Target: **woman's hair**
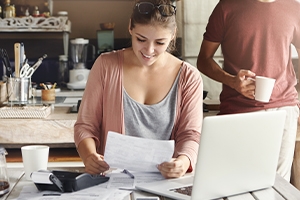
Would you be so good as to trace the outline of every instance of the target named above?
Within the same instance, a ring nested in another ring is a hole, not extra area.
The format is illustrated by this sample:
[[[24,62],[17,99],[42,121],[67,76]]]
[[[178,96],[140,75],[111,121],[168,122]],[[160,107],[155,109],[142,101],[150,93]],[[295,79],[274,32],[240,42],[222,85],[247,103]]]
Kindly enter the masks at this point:
[[[174,5],[173,4],[174,0],[135,0],[135,5],[134,5],[132,14],[130,19],[130,27],[128,27],[132,30],[135,26],[136,24],[147,25],[158,25],[171,30],[172,33],[176,34],[176,31],[177,27],[175,13],[173,15],[169,16],[162,16],[158,9],[155,8],[153,11],[148,14],[141,14],[136,6],[137,3],[144,2],[149,2],[155,5],[166,4]],[[175,41],[176,43],[176,35],[173,40],[170,43],[167,49],[167,51],[171,53],[172,52],[176,50]]]

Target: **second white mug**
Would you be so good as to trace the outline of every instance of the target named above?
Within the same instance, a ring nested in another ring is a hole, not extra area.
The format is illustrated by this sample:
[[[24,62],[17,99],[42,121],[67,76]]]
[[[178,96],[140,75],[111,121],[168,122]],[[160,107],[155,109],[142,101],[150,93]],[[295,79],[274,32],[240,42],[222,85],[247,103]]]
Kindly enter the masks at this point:
[[[255,81],[255,87],[256,85],[255,92],[255,100],[263,102],[269,102],[274,86],[276,80],[275,79],[261,76],[256,76]]]

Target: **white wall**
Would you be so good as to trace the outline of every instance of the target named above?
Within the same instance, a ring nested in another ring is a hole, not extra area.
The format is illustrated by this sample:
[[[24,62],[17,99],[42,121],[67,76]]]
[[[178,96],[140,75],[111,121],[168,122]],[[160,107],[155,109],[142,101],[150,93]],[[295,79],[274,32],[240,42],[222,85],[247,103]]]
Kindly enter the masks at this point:
[[[182,12],[182,22],[183,30],[182,34],[183,40],[183,49],[182,51],[183,55],[183,59],[188,62],[195,66],[196,66],[196,62],[200,47],[208,20],[209,17],[215,6],[220,0],[181,0]],[[222,87],[221,83],[215,81],[209,78],[202,74],[204,85],[204,90],[208,91],[208,98],[213,99],[219,99],[219,95]],[[217,50],[215,59],[218,63],[222,58],[222,54],[220,49]]]

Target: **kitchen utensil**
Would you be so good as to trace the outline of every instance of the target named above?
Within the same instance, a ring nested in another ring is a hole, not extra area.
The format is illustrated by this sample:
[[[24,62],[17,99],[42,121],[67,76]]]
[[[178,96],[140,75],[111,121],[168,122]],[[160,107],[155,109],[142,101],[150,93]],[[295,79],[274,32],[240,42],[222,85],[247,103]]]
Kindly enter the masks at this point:
[[[44,54],[43,56],[39,58],[37,62],[32,66],[32,67],[35,71],[41,64],[44,58],[45,59],[47,56],[47,54]]]
[[[20,63],[21,65],[20,60],[20,52],[21,44],[19,43],[15,43],[14,45],[15,61],[15,76],[16,78],[20,78]]]
[[[20,77],[23,78],[31,78],[31,77],[34,72],[36,70],[27,63],[21,68],[20,73]]]
[[[6,158],[7,153],[5,149],[6,148],[4,148],[0,146],[0,196],[1,196],[9,192],[10,187],[9,178],[7,173]]]
[[[0,55],[4,64],[6,68],[6,75],[9,77],[11,77],[12,73],[12,69],[11,67],[9,58],[6,50],[4,49],[0,49]]]
[[[25,53],[24,44],[22,43],[20,43],[20,66],[21,68],[24,64],[25,58]]]

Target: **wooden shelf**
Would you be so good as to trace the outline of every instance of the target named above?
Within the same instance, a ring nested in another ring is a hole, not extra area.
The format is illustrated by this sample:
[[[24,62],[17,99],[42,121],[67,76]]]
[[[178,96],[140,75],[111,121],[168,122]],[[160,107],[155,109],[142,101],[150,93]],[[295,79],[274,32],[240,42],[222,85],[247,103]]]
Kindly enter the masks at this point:
[[[24,17],[4,18],[0,18],[0,33],[58,33],[63,34],[64,55],[68,55],[69,34],[71,31],[71,23],[67,16],[63,16],[53,17],[55,16],[47,17],[37,17],[27,16],[29,17]]]
[[[3,32],[70,32],[71,30],[71,23],[68,19],[68,17],[61,16],[59,17],[35,17],[29,16],[27,17],[23,17],[7,18],[1,19],[0,17],[0,31]]]

